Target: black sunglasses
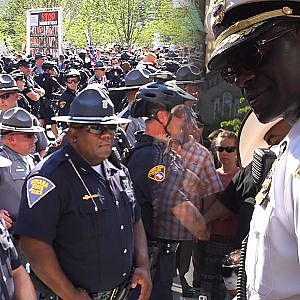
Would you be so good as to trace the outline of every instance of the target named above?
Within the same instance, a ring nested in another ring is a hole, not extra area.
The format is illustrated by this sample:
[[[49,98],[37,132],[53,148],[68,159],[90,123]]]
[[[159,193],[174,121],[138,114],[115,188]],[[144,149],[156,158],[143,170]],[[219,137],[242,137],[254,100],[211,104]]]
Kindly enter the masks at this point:
[[[78,129],[87,128],[90,133],[96,134],[100,135],[105,133],[106,132],[115,133],[116,129],[117,129],[117,125],[115,124],[88,124],[90,125],[74,126],[70,128],[74,128]]]
[[[225,81],[231,84],[234,84],[239,76],[241,70],[252,70],[261,64],[263,60],[265,53],[263,46],[271,42],[280,38],[289,32],[294,31],[300,27],[294,27],[292,28],[288,28],[279,32],[276,32],[267,39],[262,39],[253,44],[250,44],[246,47],[240,49],[231,55],[229,56],[234,57],[234,62],[228,64],[220,70],[220,74]]]
[[[11,95],[17,93],[15,92],[11,92],[9,93],[5,93],[7,94],[0,95],[0,99],[5,100],[7,100]]]
[[[216,146],[215,149],[219,152],[223,152],[224,150],[228,153],[231,153],[235,151],[236,149],[236,147],[235,146],[227,147],[220,146]]]
[[[73,83],[79,83],[79,80],[77,79],[68,79],[66,82],[70,84]]]

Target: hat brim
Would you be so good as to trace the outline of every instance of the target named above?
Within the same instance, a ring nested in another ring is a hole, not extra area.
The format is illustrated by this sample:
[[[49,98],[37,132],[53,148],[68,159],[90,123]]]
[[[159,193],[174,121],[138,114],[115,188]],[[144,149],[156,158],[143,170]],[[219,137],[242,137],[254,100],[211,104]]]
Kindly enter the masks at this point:
[[[0,130],[3,130],[17,132],[32,133],[36,133],[45,131],[45,129],[44,128],[39,126],[35,126],[28,128],[17,127],[9,126],[2,124],[0,126]]]
[[[143,85],[139,85],[137,86],[127,86],[112,88],[108,88],[108,91],[121,91],[138,89]]]
[[[286,17],[280,17],[273,19],[269,20],[260,22],[238,32],[230,35],[221,42],[217,44],[215,50],[212,52],[211,57],[207,65],[209,70],[215,70],[219,69],[228,64],[227,60],[226,55],[235,49],[244,45],[249,42],[253,40],[264,33],[283,21],[287,21]],[[294,19],[292,20],[296,22],[300,20]]]
[[[202,83],[205,81],[202,79],[198,79],[200,80],[193,80],[195,81],[190,80],[180,81],[176,81],[177,86],[178,85],[189,84],[197,84]]]
[[[12,164],[11,160],[8,159],[4,157],[0,156],[0,168],[3,167],[8,167],[12,165]]]
[[[125,118],[121,118],[116,116],[104,117],[98,118],[100,117],[81,117],[63,116],[55,116],[57,117],[52,117],[52,121],[53,120],[61,122],[72,123],[91,124],[126,124],[131,122],[131,120]]]
[[[270,147],[264,139],[265,135],[271,128],[282,120],[282,118],[278,118],[271,122],[264,124],[259,121],[254,113],[251,110],[246,116],[243,121],[239,132],[238,139],[238,154],[242,167],[246,167],[252,160],[255,149],[260,148],[268,148]]]
[[[19,91],[18,87],[12,87],[8,88],[4,88],[0,89],[0,92],[4,92],[15,91]]]

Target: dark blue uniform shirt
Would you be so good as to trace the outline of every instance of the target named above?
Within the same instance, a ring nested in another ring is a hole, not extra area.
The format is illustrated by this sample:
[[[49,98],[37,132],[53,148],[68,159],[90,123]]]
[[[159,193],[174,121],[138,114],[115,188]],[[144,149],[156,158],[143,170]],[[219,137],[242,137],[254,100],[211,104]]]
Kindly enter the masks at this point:
[[[135,193],[138,201],[141,207],[142,214],[142,218],[147,236],[148,239],[152,237],[153,217],[153,201],[158,195],[161,185],[165,178],[161,178],[157,180],[153,176],[149,176],[149,171],[158,166],[164,165],[163,160],[163,145],[151,136],[140,133],[136,134],[136,142],[134,150],[129,159],[127,164],[133,183]]]
[[[133,223],[140,219],[140,211],[135,199],[130,179],[126,168],[118,169],[106,160],[98,167],[102,169],[99,174],[68,144],[54,153],[34,172],[27,179],[24,185],[18,221],[15,230],[17,234],[31,237],[45,242],[53,246],[63,271],[75,286],[83,288],[90,292],[104,291],[109,290],[119,285],[127,279],[133,265]],[[83,181],[79,178],[70,161],[71,160]]]

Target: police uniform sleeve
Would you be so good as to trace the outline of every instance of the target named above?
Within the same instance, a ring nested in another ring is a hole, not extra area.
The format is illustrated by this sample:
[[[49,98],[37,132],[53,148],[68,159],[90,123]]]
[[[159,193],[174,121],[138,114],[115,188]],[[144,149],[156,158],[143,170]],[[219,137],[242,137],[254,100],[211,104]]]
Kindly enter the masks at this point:
[[[56,184],[50,179],[41,175],[34,175],[34,176],[27,178],[23,186],[20,206],[18,218],[15,227],[15,234],[22,236],[28,236],[45,242],[51,245],[56,235],[56,230],[59,219],[61,207],[61,203],[60,198]]]

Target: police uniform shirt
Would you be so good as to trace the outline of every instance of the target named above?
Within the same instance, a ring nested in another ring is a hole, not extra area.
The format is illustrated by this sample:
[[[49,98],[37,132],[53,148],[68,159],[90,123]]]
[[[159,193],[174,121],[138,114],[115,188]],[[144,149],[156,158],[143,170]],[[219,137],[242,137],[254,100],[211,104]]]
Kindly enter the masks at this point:
[[[13,300],[15,299],[13,278],[12,274],[12,270],[14,270],[20,266],[20,261],[19,263],[17,252],[13,244],[7,229],[6,228],[3,220],[1,217],[0,222],[0,261],[1,259],[0,268],[0,300]]]
[[[144,119],[141,117],[137,118],[133,118],[130,114],[131,105],[128,105],[117,115],[122,118],[127,118],[131,120],[131,122],[127,124],[126,129],[125,129],[128,140],[131,146],[134,146],[135,140],[135,134],[136,132],[145,130],[145,126],[146,127]]]
[[[37,76],[34,77],[35,82],[46,91],[45,92],[44,98],[47,100],[49,100],[53,98],[52,93],[56,91],[59,91],[60,87],[58,81],[49,74],[47,73],[42,73]]]
[[[69,89],[66,89],[62,94],[60,97],[59,104],[58,102],[59,108],[58,116],[63,116],[68,115],[70,107],[70,106],[76,95],[76,93],[75,93]]]
[[[161,184],[165,178],[165,167],[163,163],[163,155],[161,147],[153,137],[140,133],[136,135],[136,142],[134,150],[129,159],[127,167],[128,167],[133,183],[135,193],[138,201],[141,207],[142,214],[142,218],[148,239],[152,237],[153,217],[153,201],[158,195]]]
[[[300,299],[300,222],[299,218],[300,214],[300,133],[300,119],[293,126],[290,132],[281,144],[283,151],[272,178],[267,204],[261,205],[257,203],[251,220],[246,259],[247,285],[248,299],[252,300],[261,299],[278,299],[293,300]]]
[[[34,171],[24,184],[18,220],[16,225],[15,232],[20,235],[28,236],[45,242],[53,246],[62,270],[75,286],[94,292],[110,290],[120,284],[127,279],[133,264],[133,223],[140,219],[140,212],[136,203],[130,179],[126,168],[120,170],[116,168],[106,160],[102,164],[102,170],[105,178],[97,172],[68,144],[53,154],[39,166],[38,170]],[[79,178],[79,174],[83,181]]]
[[[6,146],[2,146],[0,149],[0,155],[11,160],[12,164],[10,167],[0,168],[0,196],[1,194],[0,203],[0,209],[4,209],[8,211],[13,219],[15,220],[17,216],[20,203],[22,187],[26,177],[34,166],[33,160],[30,156],[26,157],[23,157]]]

